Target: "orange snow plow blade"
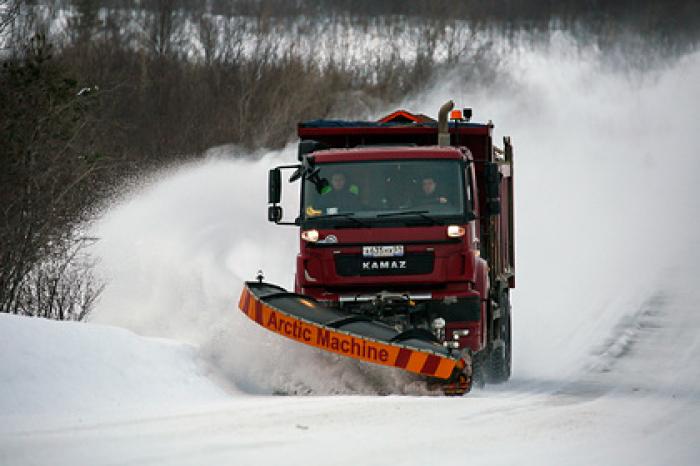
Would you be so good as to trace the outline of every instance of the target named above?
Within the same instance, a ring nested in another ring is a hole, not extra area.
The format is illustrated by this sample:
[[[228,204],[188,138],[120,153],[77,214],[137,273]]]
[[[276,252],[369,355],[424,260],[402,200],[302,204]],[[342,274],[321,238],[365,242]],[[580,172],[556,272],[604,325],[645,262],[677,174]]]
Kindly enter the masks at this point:
[[[398,368],[428,377],[447,380],[463,371],[467,362],[459,356],[453,356],[448,349],[439,343],[431,340],[419,332],[411,331],[400,333],[392,327],[357,314],[350,314],[322,305],[313,299],[289,292],[277,286],[258,282],[246,282],[239,301],[239,309],[252,320],[271,331],[301,343],[348,357],[376,364]]]

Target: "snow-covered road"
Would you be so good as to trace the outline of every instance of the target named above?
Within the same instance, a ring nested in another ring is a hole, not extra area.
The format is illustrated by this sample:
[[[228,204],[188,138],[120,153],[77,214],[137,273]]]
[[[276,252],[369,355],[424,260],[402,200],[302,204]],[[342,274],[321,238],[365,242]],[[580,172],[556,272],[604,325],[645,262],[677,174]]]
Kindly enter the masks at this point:
[[[700,430],[700,373],[696,362],[700,356],[700,313],[696,312],[697,294],[688,296],[685,289],[670,289],[646,303],[599,353],[592,368],[575,378],[529,379],[516,376],[510,384],[478,390],[463,398],[396,396],[258,396],[234,392],[225,393],[192,366],[193,351],[185,345],[139,338],[121,330],[89,325],[63,324],[2,316],[3,340],[21,348],[35,348],[38,337],[58,346],[54,351],[25,352],[15,362],[26,369],[16,379],[3,377],[0,387],[4,403],[14,387],[21,387],[18,403],[25,408],[37,403],[33,416],[5,417],[0,430],[0,464],[388,464],[433,464],[450,462],[490,465],[533,464],[696,465],[700,454],[697,441]],[[65,354],[66,345],[70,359],[56,369],[57,354]],[[42,397],[54,394],[49,403],[41,405]],[[106,347],[113,353],[110,358],[102,354]],[[84,368],[82,375],[72,370]]]
[[[516,150],[517,254],[518,287],[514,293],[514,375],[510,383],[475,391],[463,398],[429,397],[405,374],[349,361],[283,340],[246,320],[234,309],[241,283],[263,268],[269,281],[289,286],[294,265],[295,231],[265,223],[266,170],[279,161],[294,159],[294,147],[246,163],[229,157],[237,149],[221,149],[218,157],[166,173],[118,202],[95,228],[103,270],[111,283],[89,324],[61,323],[0,315],[0,464],[395,464],[700,465],[700,272],[700,202],[695,183],[700,164],[693,141],[700,115],[700,53],[693,54],[646,74],[620,73],[593,49],[577,51],[562,37],[545,50],[522,52],[514,58],[512,78],[483,89],[466,90],[450,75],[431,91],[402,105],[431,115],[449,97],[474,107],[476,120],[494,119],[498,136],[512,134]]]

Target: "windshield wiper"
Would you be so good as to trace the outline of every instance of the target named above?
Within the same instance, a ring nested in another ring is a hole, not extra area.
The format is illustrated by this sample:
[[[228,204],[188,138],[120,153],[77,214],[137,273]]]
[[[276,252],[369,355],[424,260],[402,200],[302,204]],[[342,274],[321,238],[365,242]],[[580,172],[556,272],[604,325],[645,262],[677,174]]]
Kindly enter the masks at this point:
[[[351,212],[346,213],[328,214],[311,217],[308,219],[318,219],[341,218],[345,218],[359,225],[364,227],[368,227],[369,225],[361,221],[354,217],[355,213]]]
[[[417,215],[429,221],[435,225],[439,224],[436,219],[426,214],[430,211],[426,210],[413,210],[411,211],[406,211],[390,212],[376,215],[377,218],[384,217],[393,217],[411,215]]]

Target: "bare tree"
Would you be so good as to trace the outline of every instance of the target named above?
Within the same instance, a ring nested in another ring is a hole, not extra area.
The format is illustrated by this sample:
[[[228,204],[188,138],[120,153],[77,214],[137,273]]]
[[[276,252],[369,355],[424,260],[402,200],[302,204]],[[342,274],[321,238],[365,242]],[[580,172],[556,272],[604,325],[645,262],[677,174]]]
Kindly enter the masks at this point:
[[[5,34],[6,30],[13,24],[20,11],[21,0],[0,0],[0,35]]]
[[[100,25],[100,21],[98,15],[100,5],[97,0],[74,0],[76,11],[75,16],[68,18],[68,32],[73,43],[84,47],[88,45],[95,35]]]
[[[0,153],[0,198],[2,202],[0,230],[0,312],[17,312],[26,277],[54,246],[69,243],[74,227],[90,217],[90,207],[100,188],[95,184],[95,175],[100,168],[100,157],[81,143],[81,136],[89,131],[91,119],[87,113],[94,89],[82,88],[51,60],[53,49],[43,36],[38,35],[31,39],[21,56],[6,63],[0,75]]]
[[[94,269],[97,262],[88,252],[89,247],[96,239],[73,233],[61,244],[51,245],[50,249],[44,251],[42,259],[33,266],[20,285],[20,291],[15,310],[17,314],[63,320],[82,320],[93,310],[98,298],[104,289],[105,283],[96,277]]]
[[[183,34],[182,28],[184,21],[184,16],[182,11],[178,7],[178,0],[150,0],[147,4],[147,9],[143,10],[144,18],[144,23],[143,25],[148,47],[155,56],[164,57],[180,52],[185,41]]]

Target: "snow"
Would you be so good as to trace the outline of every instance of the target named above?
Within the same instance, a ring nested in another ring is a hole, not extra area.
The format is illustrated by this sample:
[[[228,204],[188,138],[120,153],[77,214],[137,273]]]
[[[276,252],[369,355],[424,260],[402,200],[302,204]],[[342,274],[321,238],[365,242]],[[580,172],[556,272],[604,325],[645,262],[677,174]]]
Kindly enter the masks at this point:
[[[700,166],[692,142],[700,116],[700,53],[693,54],[636,79],[606,68],[594,49],[574,55],[564,39],[545,50],[518,55],[512,80],[498,81],[486,90],[464,90],[449,76],[432,91],[401,106],[431,114],[449,96],[471,105],[513,136],[516,152],[518,288],[514,292],[514,375],[510,383],[475,391],[460,399],[427,394],[413,378],[398,371],[360,364],[287,341],[256,326],[235,310],[240,284],[262,268],[270,281],[290,286],[297,239],[295,229],[272,226],[265,221],[265,171],[278,162],[294,160],[293,146],[246,163],[235,158],[239,151],[228,147],[209,160],[168,172],[119,201],[95,228],[104,272],[111,284],[89,323],[63,323],[0,315],[0,464],[410,464],[695,465],[700,457],[700,321],[697,265],[700,261],[700,203],[694,180]]]
[[[111,418],[120,416],[125,412],[157,410],[191,404],[205,403],[228,398],[227,392],[212,382],[194,347],[175,341],[140,337],[127,330],[111,327],[70,322],[59,322],[2,314],[0,318],[0,351],[3,355],[2,370],[0,374],[0,416],[4,422],[0,423],[0,432],[37,427],[37,421],[49,417],[70,420],[89,418],[95,415]]]
[[[227,395],[203,377],[189,346],[142,338],[122,330],[90,325],[60,323],[2,315],[2,341],[12,348],[37,348],[19,352],[10,367],[3,361],[3,376],[0,457],[1,464],[200,464],[204,463],[263,464],[420,464],[467,460],[476,464],[688,464],[695,464],[698,452],[696,435],[700,422],[699,370],[684,366],[698,356],[698,315],[681,306],[686,298],[665,302],[655,320],[657,326],[647,325],[651,338],[633,343],[635,357],[601,356],[615,361],[605,371],[593,372],[581,379],[555,380],[516,378],[512,383],[473,393],[463,398],[396,396],[342,396],[274,397],[235,393]],[[679,343],[667,349],[676,359],[657,349],[672,337]],[[694,350],[684,353],[675,351],[686,342],[694,342]],[[5,415],[9,414],[33,414],[28,420]],[[64,347],[60,358],[50,349]],[[48,397],[45,403],[33,403]]]

